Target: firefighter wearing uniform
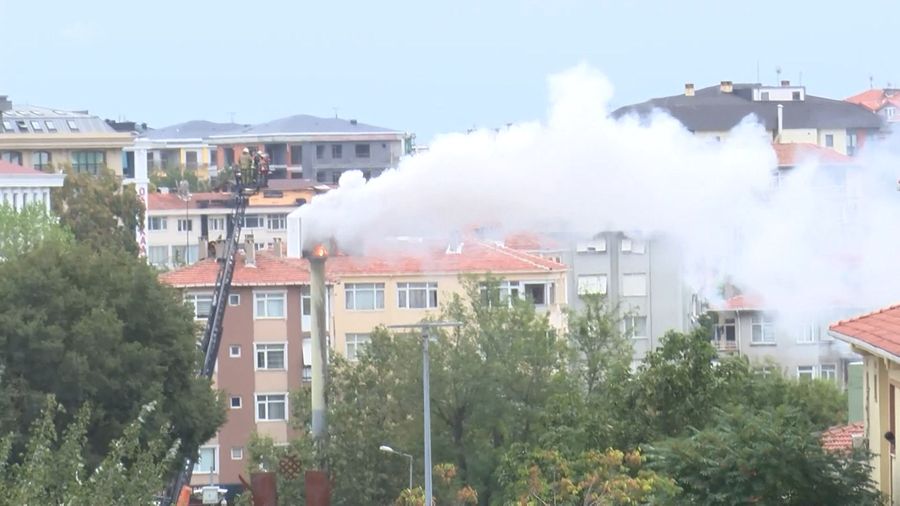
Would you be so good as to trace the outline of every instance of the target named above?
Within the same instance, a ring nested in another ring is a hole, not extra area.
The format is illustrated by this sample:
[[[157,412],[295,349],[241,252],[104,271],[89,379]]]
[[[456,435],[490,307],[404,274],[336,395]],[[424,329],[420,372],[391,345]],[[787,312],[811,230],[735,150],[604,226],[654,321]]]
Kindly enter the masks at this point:
[[[244,148],[239,159],[238,171],[236,173],[236,181],[239,185],[242,184],[243,177],[251,178],[248,180],[252,181],[252,158],[248,148]]]

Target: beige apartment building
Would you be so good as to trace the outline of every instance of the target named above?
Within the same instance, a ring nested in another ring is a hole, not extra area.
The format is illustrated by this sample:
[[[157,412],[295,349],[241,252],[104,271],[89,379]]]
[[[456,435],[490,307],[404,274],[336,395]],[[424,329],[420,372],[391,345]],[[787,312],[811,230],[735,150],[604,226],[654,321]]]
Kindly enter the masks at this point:
[[[238,483],[238,473],[246,471],[246,446],[253,431],[272,437],[276,443],[284,443],[293,435],[290,425],[290,395],[308,375],[310,301],[308,263],[304,259],[283,257],[281,249],[255,251],[249,240],[236,266],[224,322],[224,329],[214,382],[225,394],[228,410],[227,420],[215,438],[201,449],[201,460],[195,469],[194,480],[197,484],[217,483],[223,485]],[[491,274],[504,279],[501,289],[506,295],[526,297],[549,314],[552,324],[563,326],[563,308],[567,305],[566,268],[559,263],[488,242],[473,240],[449,246],[445,244],[398,243],[385,250],[368,252],[365,256],[334,256],[326,262],[327,292],[327,326],[332,351],[353,360],[368,343],[371,331],[379,325],[412,324],[437,313],[451,295],[463,292],[461,276]],[[186,302],[193,306],[199,323],[208,315],[219,265],[214,259],[203,259],[195,264],[160,275],[162,281],[183,291]]]
[[[132,133],[117,131],[104,120],[85,111],[72,111],[25,105],[14,105],[4,96],[0,96],[0,159],[16,164],[47,172],[71,166],[74,171],[95,174],[105,167],[122,177],[125,167],[123,149],[133,143]]]

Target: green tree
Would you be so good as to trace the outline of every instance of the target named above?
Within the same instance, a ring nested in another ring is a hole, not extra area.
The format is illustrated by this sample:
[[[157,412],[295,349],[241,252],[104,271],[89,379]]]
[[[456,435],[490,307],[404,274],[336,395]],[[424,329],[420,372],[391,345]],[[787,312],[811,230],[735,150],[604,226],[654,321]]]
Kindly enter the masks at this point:
[[[77,240],[90,245],[96,250],[119,249],[137,255],[138,249],[135,230],[143,226],[145,209],[133,186],[122,186],[120,180],[110,171],[105,169],[97,176],[68,170],[63,187],[54,191],[52,202],[54,213],[58,216],[62,225],[73,233]]]
[[[209,191],[211,186],[209,181],[199,179],[195,170],[189,170],[182,166],[173,166],[160,170],[153,171],[150,177],[151,186],[155,189],[161,187],[166,187],[173,190],[177,190],[181,181],[188,181],[190,192],[196,192]]]
[[[16,433],[15,444],[20,449],[30,424],[39,416],[45,394],[54,394],[67,413],[75,413],[86,402],[93,406],[87,430],[89,462],[95,462],[108,451],[110,441],[120,436],[128,423],[136,417],[141,405],[156,401],[157,408],[145,425],[154,430],[169,423],[173,428],[171,439],[178,438],[190,449],[210,438],[224,418],[224,408],[208,381],[195,377],[200,357],[195,344],[193,315],[173,289],[161,285],[154,270],[136,257],[113,250],[95,250],[82,243],[45,242],[29,252],[0,263],[0,359],[0,395],[7,407],[0,433]],[[71,422],[71,416],[61,416],[60,423]]]
[[[18,211],[11,206],[4,204],[0,204],[0,260],[17,257],[34,248],[43,241],[71,241],[71,235],[64,228],[59,225],[57,218],[47,212],[43,204],[34,203],[25,206],[22,210]]]
[[[880,504],[880,497],[870,477],[869,456],[862,451],[849,454],[829,453],[822,448],[815,428],[806,415],[792,407],[780,406],[776,408],[757,411],[736,407],[728,412],[718,411],[711,426],[693,432],[691,436],[663,441],[650,450],[652,468],[674,477],[684,493],[684,503],[706,506],[726,506],[750,504],[797,506],[829,504],[853,506]]]

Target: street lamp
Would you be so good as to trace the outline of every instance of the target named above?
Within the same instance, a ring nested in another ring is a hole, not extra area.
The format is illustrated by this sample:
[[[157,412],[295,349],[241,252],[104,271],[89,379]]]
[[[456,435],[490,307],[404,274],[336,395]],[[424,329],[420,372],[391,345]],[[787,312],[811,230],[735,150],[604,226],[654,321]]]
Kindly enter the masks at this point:
[[[389,446],[385,445],[381,445],[379,448],[380,451],[404,457],[409,459],[409,489],[411,490],[413,486],[413,456],[409,454],[395,450]]]
[[[436,321],[434,322],[422,322],[417,324],[399,325],[391,325],[387,328],[400,329],[420,329],[422,333],[423,374],[423,395],[424,461],[424,475],[426,506],[431,506],[433,502],[431,445],[430,385],[429,342],[431,338],[432,329],[444,327],[460,327],[462,323],[454,321]]]
[[[190,238],[191,224],[189,214],[189,203],[192,197],[188,181],[183,180],[178,183],[178,195],[185,203],[185,239],[186,239],[184,255],[184,264],[188,265]]]

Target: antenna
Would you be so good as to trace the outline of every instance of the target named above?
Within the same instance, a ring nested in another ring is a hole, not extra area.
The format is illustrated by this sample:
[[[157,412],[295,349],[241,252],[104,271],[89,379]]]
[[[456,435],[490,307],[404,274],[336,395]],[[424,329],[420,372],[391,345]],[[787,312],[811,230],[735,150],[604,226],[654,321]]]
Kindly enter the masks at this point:
[[[760,64],[759,59],[757,59],[756,66],[756,79],[757,83],[760,83]]]
[[[339,108],[337,107],[332,107],[332,108],[334,112],[334,118],[336,119],[338,118],[338,114]]]
[[[234,123],[235,114],[237,114],[234,112],[227,112],[227,115],[228,113],[230,119],[230,123]]]
[[[782,69],[780,65],[779,65],[775,67],[776,77],[776,84],[780,84],[780,79],[782,71]]]
[[[870,89],[873,89],[874,87],[874,76],[871,74],[870,73],[868,78],[869,80]]]

